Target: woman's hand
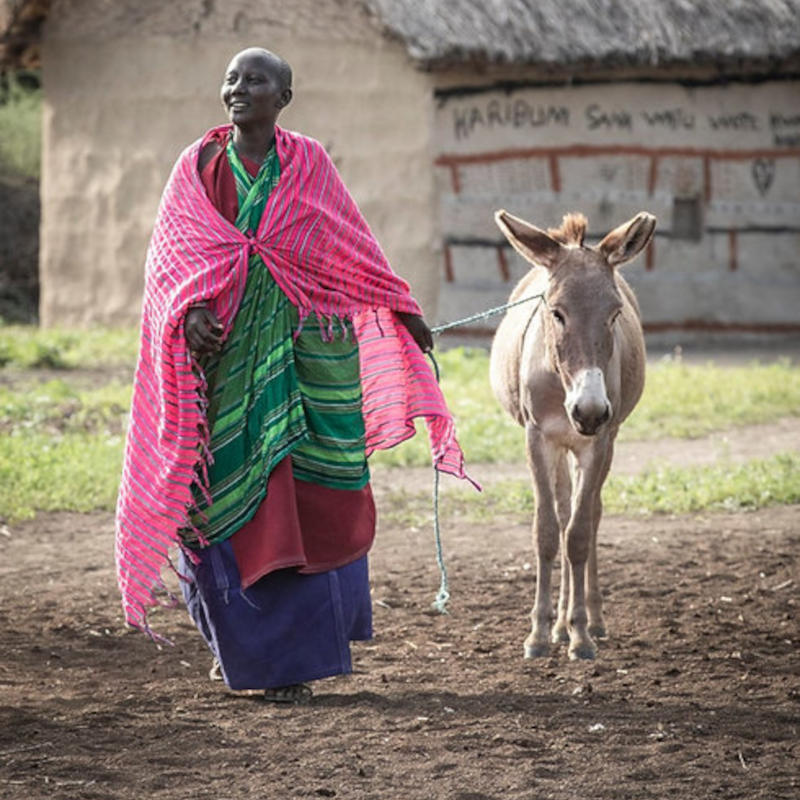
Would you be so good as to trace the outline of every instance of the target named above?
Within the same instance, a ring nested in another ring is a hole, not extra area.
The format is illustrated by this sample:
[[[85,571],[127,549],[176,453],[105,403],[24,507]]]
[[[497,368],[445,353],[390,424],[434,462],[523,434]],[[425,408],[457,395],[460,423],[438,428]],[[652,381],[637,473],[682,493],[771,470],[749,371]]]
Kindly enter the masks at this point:
[[[416,343],[425,354],[433,350],[433,336],[423,317],[418,315],[404,312],[395,312],[398,318],[407,329]]]
[[[185,323],[185,335],[191,351],[201,355],[219,351],[222,345],[222,339],[223,327],[213,312],[205,306],[193,306],[187,311]]]

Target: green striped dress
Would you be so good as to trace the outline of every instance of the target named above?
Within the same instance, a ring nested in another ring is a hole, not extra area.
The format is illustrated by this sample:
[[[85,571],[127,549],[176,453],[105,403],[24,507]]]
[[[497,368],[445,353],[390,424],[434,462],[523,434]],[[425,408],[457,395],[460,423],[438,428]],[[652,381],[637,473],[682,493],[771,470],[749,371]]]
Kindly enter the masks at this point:
[[[207,356],[201,364],[207,380],[208,415],[213,463],[209,468],[210,506],[196,486],[193,494],[198,508],[191,519],[210,544],[226,540],[251,519],[266,495],[267,478],[274,467],[291,452],[294,478],[337,489],[361,490],[369,481],[363,421],[358,347],[349,321],[335,321],[332,341],[325,341],[327,332],[314,317],[308,318],[295,340],[299,314],[281,290],[258,254],[251,255],[243,298],[229,336],[218,354]],[[256,231],[270,193],[280,179],[280,165],[273,145],[255,178],[248,173],[230,140],[226,153],[235,178],[239,209],[235,224],[243,232]],[[184,539],[192,545],[198,538],[188,532]]]

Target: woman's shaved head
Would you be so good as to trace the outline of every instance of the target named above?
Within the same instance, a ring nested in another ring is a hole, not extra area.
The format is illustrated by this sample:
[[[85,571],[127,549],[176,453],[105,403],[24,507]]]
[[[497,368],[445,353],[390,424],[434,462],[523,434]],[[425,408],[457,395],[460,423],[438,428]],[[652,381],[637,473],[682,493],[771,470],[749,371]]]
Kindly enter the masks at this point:
[[[281,89],[291,89],[292,85],[292,71],[290,65],[282,58],[276,54],[264,48],[256,47],[251,47],[241,51],[234,56],[230,64],[243,57],[254,58],[263,61],[268,70],[277,77],[279,78]]]

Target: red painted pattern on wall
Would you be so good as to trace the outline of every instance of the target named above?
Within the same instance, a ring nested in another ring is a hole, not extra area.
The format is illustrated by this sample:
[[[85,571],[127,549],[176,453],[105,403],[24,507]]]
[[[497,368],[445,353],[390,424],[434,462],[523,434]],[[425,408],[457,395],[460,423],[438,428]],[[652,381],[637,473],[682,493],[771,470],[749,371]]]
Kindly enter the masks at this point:
[[[738,244],[737,231],[733,230],[728,230],[729,254],[729,271],[736,271],[738,267]]]
[[[444,250],[444,259],[445,281],[448,283],[453,283],[455,279],[450,246],[445,243]]]
[[[655,264],[655,240],[653,237],[646,249],[645,254],[646,259],[645,266],[646,271],[653,271]]]
[[[552,153],[549,157],[549,166],[551,183],[551,187],[554,192],[560,192],[562,188],[558,157],[558,153]]]
[[[509,282],[510,278],[510,272],[503,247],[502,246],[497,248],[498,266],[503,282]]]
[[[549,167],[551,186],[555,193],[562,189],[559,159],[567,157],[592,157],[612,155],[644,156],[650,158],[647,190],[650,194],[654,193],[658,178],[660,160],[666,157],[690,157],[703,159],[704,199],[706,204],[711,202],[713,195],[711,164],[716,161],[744,161],[762,158],[779,159],[800,158],[800,148],[774,149],[724,150],[688,147],[649,148],[644,146],[618,145],[572,145],[564,147],[540,147],[465,154],[441,154],[435,160],[434,164],[451,169],[453,192],[459,195],[461,187],[458,171],[459,167],[472,164],[489,164],[510,159],[547,158]],[[653,333],[672,331],[732,333],[781,334],[800,334],[800,323],[724,322],[690,319],[688,320],[644,323],[644,332]],[[738,238],[735,229],[728,232],[730,272],[738,270]],[[495,334],[492,328],[472,327],[457,331],[459,336],[487,337]],[[653,270],[655,263],[655,241],[651,241],[646,251],[646,270]],[[455,280],[449,248],[445,248],[445,271],[448,282]],[[504,280],[508,280],[508,266],[502,249],[498,248],[498,265]]]
[[[644,146],[626,145],[573,145],[565,147],[545,147],[503,150],[479,153],[455,154],[441,154],[435,160],[435,165],[451,168],[453,192],[460,193],[460,181],[457,173],[458,167],[471,164],[487,164],[510,159],[548,158],[553,189],[560,192],[561,184],[558,160],[565,157],[592,157],[610,155],[644,156],[651,159],[648,187],[652,194],[658,172],[658,161],[665,157],[699,157],[703,159],[705,199],[708,203],[712,197],[711,182],[711,162],[730,160],[738,161],[762,158],[800,158],[800,147],[781,150],[765,149],[735,150],[715,150],[703,148],[681,147],[649,148]]]
[[[650,167],[648,179],[648,192],[650,195],[654,194],[657,183],[660,155],[652,155],[650,162]]]

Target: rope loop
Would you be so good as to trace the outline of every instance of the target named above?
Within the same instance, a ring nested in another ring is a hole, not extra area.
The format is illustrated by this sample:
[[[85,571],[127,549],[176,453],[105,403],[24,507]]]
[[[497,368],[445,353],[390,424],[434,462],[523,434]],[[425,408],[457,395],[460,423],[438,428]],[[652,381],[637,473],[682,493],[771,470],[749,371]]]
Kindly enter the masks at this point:
[[[434,467],[433,506],[433,522],[436,557],[441,576],[440,587],[432,606],[437,611],[441,614],[448,614],[447,605],[450,598],[449,585],[446,567],[444,561],[440,527],[439,502],[439,470]],[[447,330],[487,318],[506,311],[510,308],[538,299],[542,299],[545,293],[541,293],[496,307],[487,310],[453,322],[440,325],[430,329],[433,334],[437,335]],[[427,351],[437,383],[440,383],[440,369],[437,361],[432,351]]]

